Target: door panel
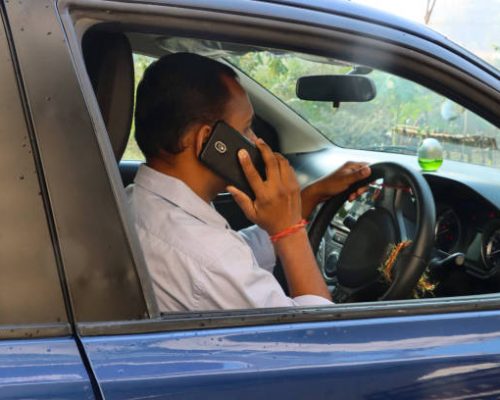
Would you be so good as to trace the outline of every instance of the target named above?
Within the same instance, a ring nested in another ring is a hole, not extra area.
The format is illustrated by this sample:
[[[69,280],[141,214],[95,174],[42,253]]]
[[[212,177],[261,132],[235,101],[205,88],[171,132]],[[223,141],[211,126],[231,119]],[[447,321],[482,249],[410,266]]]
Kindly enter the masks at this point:
[[[7,21],[0,9],[0,106],[0,183],[3,189],[0,196],[0,325],[65,322],[67,318],[51,236],[47,224],[47,217],[44,209],[43,188],[35,160],[36,146],[27,126],[16,75],[8,37],[5,30]]]
[[[75,342],[68,338],[60,339],[12,340],[0,340],[0,399],[63,399],[67,400],[76,399],[94,399],[92,387]]]
[[[359,398],[375,399],[384,398],[432,398],[435,394],[440,398],[455,398],[472,393],[477,397],[500,396],[500,383],[497,378],[500,373],[500,311],[426,316],[387,318],[213,330],[84,338],[84,344],[106,399],[140,398],[157,399],[213,399],[228,398],[249,399],[278,397],[290,399]]]
[[[11,27],[12,37],[31,115],[37,146],[53,217],[55,231],[71,298],[74,317],[82,321],[114,320],[141,318],[150,314],[134,263],[134,247],[129,244],[123,206],[117,199],[122,193],[115,183],[114,174],[117,173],[111,147],[104,131],[95,131],[82,91],[93,91],[89,81],[78,81],[65,36],[54,3],[31,0],[16,2],[5,2],[6,14]]]

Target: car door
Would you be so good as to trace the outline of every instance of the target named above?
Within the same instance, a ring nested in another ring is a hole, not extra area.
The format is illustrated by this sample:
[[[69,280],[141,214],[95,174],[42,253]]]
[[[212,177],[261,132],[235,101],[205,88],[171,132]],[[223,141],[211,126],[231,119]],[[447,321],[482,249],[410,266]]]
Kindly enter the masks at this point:
[[[29,111],[23,95],[22,84],[16,69],[15,51],[12,45],[8,22],[2,6],[0,10],[0,79],[2,89],[0,93],[0,179],[2,186],[0,202],[0,398],[11,399],[41,398],[46,399],[94,399],[93,388],[78,347],[68,315],[58,261],[54,246],[54,238],[49,224],[50,214],[46,214],[47,196],[39,163],[36,140],[29,123]]]
[[[499,353],[499,312],[477,312],[398,317],[396,309],[379,313],[376,308],[356,312],[352,307],[328,312],[316,310],[301,310],[299,318],[296,312],[275,309],[266,318],[263,313],[247,314],[214,314],[195,319],[191,316],[172,318],[146,323],[117,324],[112,327],[82,326],[83,341],[106,398],[111,399],[139,397],[165,399],[237,398],[242,399],[278,397],[296,399],[321,398],[458,398],[469,395],[484,398],[498,396]]]
[[[499,395],[500,329],[499,299],[497,295],[463,298],[346,305],[317,308],[245,310],[160,315],[156,310],[135,238],[128,219],[120,178],[98,107],[85,70],[79,41],[87,27],[104,22],[109,27],[155,32],[165,30],[187,35],[226,35],[253,43],[262,37],[278,46],[295,47],[312,52],[350,44],[375,29],[387,39],[364,44],[388,45],[402,59],[407,49],[388,42],[401,40],[401,32],[390,38],[391,29],[337,15],[276,4],[251,2],[117,2],[97,1],[61,1],[48,7],[37,1],[8,4],[7,9],[12,25],[24,20],[30,31],[15,32],[14,39],[25,84],[38,82],[39,92],[28,91],[51,202],[51,209],[58,223],[55,227],[78,333],[103,398],[177,398],[182,399],[279,397],[296,398],[443,398],[494,397]],[[499,116],[487,99],[494,92],[471,79],[467,100],[488,117]],[[461,72],[443,63],[433,79],[440,80],[448,70],[452,83]],[[43,57],[25,47],[31,41],[41,48],[54,50],[52,57]],[[422,38],[412,37],[414,47]],[[253,23],[258,29],[246,30]],[[334,46],[328,35],[335,36]]]

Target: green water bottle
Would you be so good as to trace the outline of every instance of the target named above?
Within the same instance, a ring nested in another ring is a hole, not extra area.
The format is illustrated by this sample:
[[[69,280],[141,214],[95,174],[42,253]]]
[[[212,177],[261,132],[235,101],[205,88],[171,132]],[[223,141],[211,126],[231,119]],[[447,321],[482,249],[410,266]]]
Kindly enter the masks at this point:
[[[437,171],[442,164],[443,160],[443,150],[442,146],[439,141],[433,138],[425,138],[422,143],[418,149],[417,155],[419,164],[423,171],[431,172],[432,171]]]

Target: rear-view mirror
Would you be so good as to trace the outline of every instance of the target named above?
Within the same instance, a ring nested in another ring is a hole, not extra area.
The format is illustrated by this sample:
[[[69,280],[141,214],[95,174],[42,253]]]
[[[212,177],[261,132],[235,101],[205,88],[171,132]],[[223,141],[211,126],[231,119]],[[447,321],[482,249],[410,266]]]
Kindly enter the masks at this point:
[[[366,76],[358,75],[318,75],[316,76],[307,76],[301,77],[297,80],[296,91],[297,97],[302,100],[321,101],[326,101],[333,102],[335,107],[342,102],[364,102],[372,100],[376,95],[376,88],[372,80]]]

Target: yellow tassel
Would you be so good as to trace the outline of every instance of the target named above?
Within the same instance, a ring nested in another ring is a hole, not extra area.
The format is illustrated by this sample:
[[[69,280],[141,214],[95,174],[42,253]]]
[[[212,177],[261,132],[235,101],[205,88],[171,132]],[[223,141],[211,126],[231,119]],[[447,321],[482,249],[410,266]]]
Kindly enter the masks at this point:
[[[380,271],[385,280],[390,284],[392,280],[391,272],[394,265],[398,256],[402,250],[411,245],[412,241],[406,241],[393,245],[393,246],[384,264],[380,269]],[[414,292],[414,297],[418,298],[420,294],[424,294],[427,292],[431,293],[436,289],[437,284],[430,282],[425,272],[420,278],[417,284],[417,286]]]

